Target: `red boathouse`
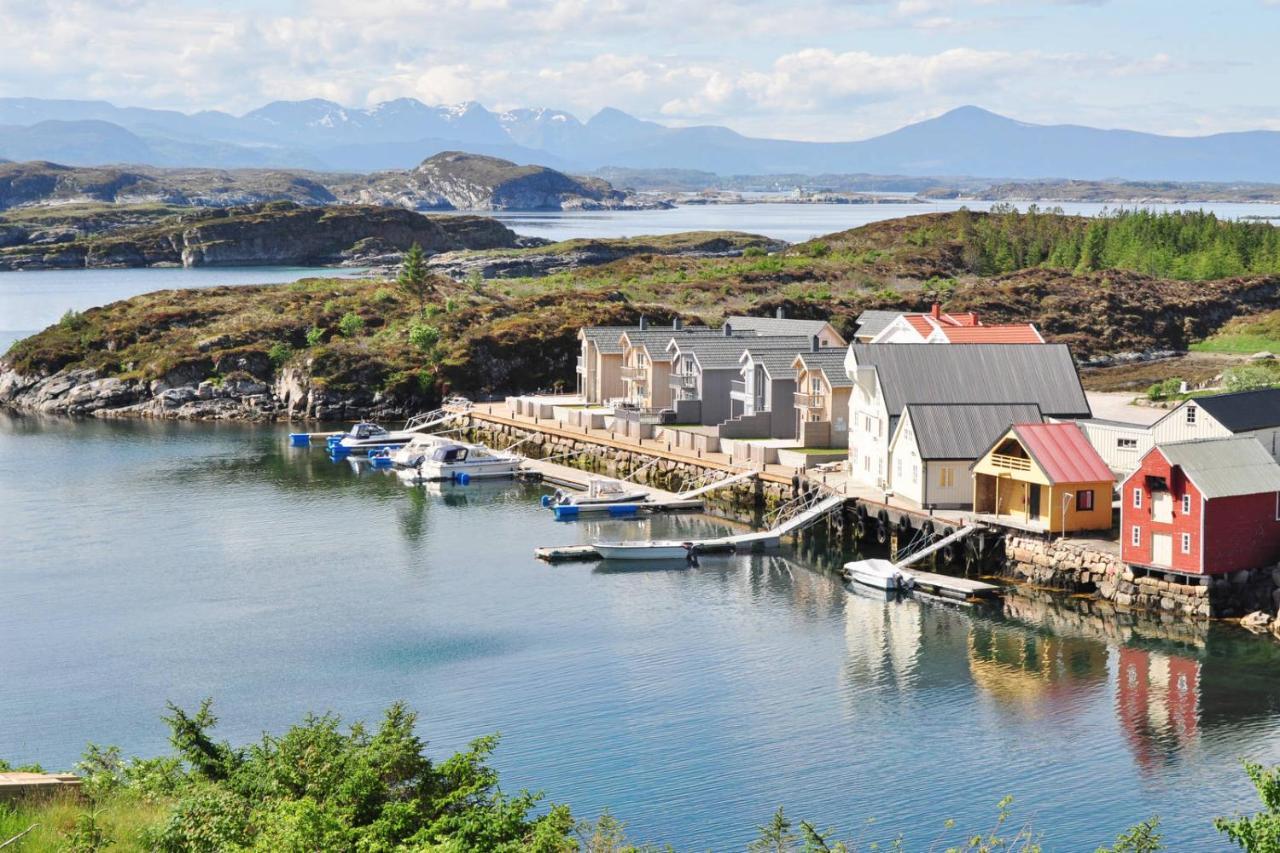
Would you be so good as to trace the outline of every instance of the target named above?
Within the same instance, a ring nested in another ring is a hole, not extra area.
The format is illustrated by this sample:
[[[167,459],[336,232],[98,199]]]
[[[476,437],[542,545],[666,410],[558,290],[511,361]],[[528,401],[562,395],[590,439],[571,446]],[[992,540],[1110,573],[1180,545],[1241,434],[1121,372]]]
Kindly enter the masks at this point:
[[[1249,436],[1161,444],[1151,449],[1121,487],[1121,558],[1134,566],[1191,575],[1211,575],[1273,565],[1280,559],[1280,467],[1257,440]]]

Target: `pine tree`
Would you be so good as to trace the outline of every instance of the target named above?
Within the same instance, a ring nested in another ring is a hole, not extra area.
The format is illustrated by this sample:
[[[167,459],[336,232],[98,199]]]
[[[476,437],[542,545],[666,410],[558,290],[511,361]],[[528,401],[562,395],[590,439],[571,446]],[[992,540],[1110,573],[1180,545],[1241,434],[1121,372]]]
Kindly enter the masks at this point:
[[[429,288],[429,276],[425,263],[425,256],[419,244],[415,241],[404,256],[397,279],[398,286],[407,294],[417,300],[420,310],[425,309],[426,298]]]

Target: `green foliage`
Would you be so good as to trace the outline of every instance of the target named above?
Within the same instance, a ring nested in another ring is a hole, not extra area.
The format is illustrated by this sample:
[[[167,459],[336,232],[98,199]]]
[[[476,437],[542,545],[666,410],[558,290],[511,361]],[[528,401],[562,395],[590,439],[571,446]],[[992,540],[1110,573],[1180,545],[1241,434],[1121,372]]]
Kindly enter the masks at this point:
[[[58,324],[60,328],[70,331],[81,331],[87,326],[87,322],[82,313],[73,309],[68,309],[61,317]]]
[[[486,281],[481,271],[477,268],[472,270],[467,279],[467,284],[473,293],[482,293],[486,286]]]
[[[1161,401],[1166,400],[1180,393],[1182,379],[1174,377],[1152,384],[1147,392],[1147,397],[1153,401]]]
[[[83,813],[78,817],[64,849],[69,853],[97,853],[110,847],[113,843],[114,839],[109,836],[98,821],[98,814],[93,810]]]
[[[787,853],[792,850],[797,837],[792,831],[792,824],[785,814],[784,809],[780,806],[773,815],[769,823],[758,827],[758,837],[748,845],[748,850],[754,853]]]
[[[372,300],[376,305],[385,306],[394,305],[397,300],[396,294],[388,288],[379,288],[373,293]]]
[[[397,279],[397,285],[411,298],[419,303],[420,308],[424,306],[430,287],[430,277],[426,267],[425,256],[420,245],[415,242],[405,254],[401,266]]]
[[[1249,853],[1273,853],[1280,850],[1280,767],[1265,768],[1261,764],[1245,761],[1244,768],[1253,784],[1265,810],[1252,816],[1219,817],[1214,820],[1214,826],[1234,843]]]
[[[1139,823],[1117,836],[1115,843],[1111,847],[1099,847],[1096,853],[1156,853],[1165,849],[1161,835],[1158,830],[1160,821],[1158,816],[1153,816],[1147,820]]]
[[[767,256],[767,252],[763,247],[757,246],[749,246],[742,251],[742,256],[746,258],[755,258]]]
[[[323,342],[326,330],[319,327],[314,326],[307,330],[305,337],[308,347],[314,347],[319,345]]]
[[[293,354],[293,347],[286,342],[278,342],[272,344],[268,351],[268,357],[273,367],[278,370],[281,367],[290,359]]]
[[[434,352],[441,338],[441,332],[437,326],[426,324],[414,323],[409,329],[409,342],[422,353],[427,354]]]
[[[349,338],[353,338],[359,335],[364,331],[365,325],[364,319],[359,315],[353,312],[348,312],[341,317],[338,323],[338,330],[343,337]]]
[[[1223,381],[1224,388],[1229,392],[1247,391],[1272,387],[1280,384],[1280,377],[1273,369],[1260,364],[1233,367],[1224,372]]]
[[[820,258],[825,257],[831,253],[831,248],[828,243],[820,241],[814,241],[806,245],[806,251],[809,256],[815,258]]]

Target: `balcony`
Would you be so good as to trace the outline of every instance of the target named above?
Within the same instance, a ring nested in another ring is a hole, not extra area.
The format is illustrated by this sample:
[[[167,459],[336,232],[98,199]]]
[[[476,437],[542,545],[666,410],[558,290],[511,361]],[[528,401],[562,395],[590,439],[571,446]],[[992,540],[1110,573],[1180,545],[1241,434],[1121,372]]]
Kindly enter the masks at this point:
[[[731,398],[744,401],[751,399],[751,395],[747,388],[745,381],[742,380],[730,381],[730,394]]]
[[[648,380],[649,376],[649,371],[647,367],[624,366],[621,370],[621,377],[624,382],[644,382]]]
[[[825,394],[802,393],[798,392],[794,394],[794,404],[796,408],[807,409],[825,409]]]
[[[991,459],[991,466],[998,469],[1013,471],[1031,471],[1031,464],[1029,458],[1019,457],[1002,454],[992,454]]]
[[[670,375],[668,384],[672,388],[682,390],[695,390],[697,387],[697,376],[694,374],[684,374],[678,373]]]
[[[583,356],[578,356],[576,360],[576,373],[583,374],[587,373],[587,368]]]

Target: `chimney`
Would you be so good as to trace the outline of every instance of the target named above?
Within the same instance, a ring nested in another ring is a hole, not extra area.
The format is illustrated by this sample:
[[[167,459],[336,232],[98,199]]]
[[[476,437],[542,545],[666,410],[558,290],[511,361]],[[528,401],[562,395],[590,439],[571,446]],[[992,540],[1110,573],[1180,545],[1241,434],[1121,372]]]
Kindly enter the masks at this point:
[[[732,326],[726,322],[723,326],[723,333],[724,337],[732,337]]]
[[[786,315],[785,306],[779,306],[776,310],[775,315],[777,319],[785,319]]]
[[[672,329],[675,331],[681,331],[683,327],[682,320],[680,317],[675,317],[672,322]]]
[[[642,315],[639,320],[639,330],[643,331],[647,330],[648,326],[647,317]]]
[[[818,352],[820,347],[820,341],[819,336],[815,335],[811,337],[810,347],[810,351],[814,353]]]
[[[931,310],[931,315],[933,319],[937,320],[941,319],[940,318],[941,311],[939,303],[935,301],[932,305]]]

